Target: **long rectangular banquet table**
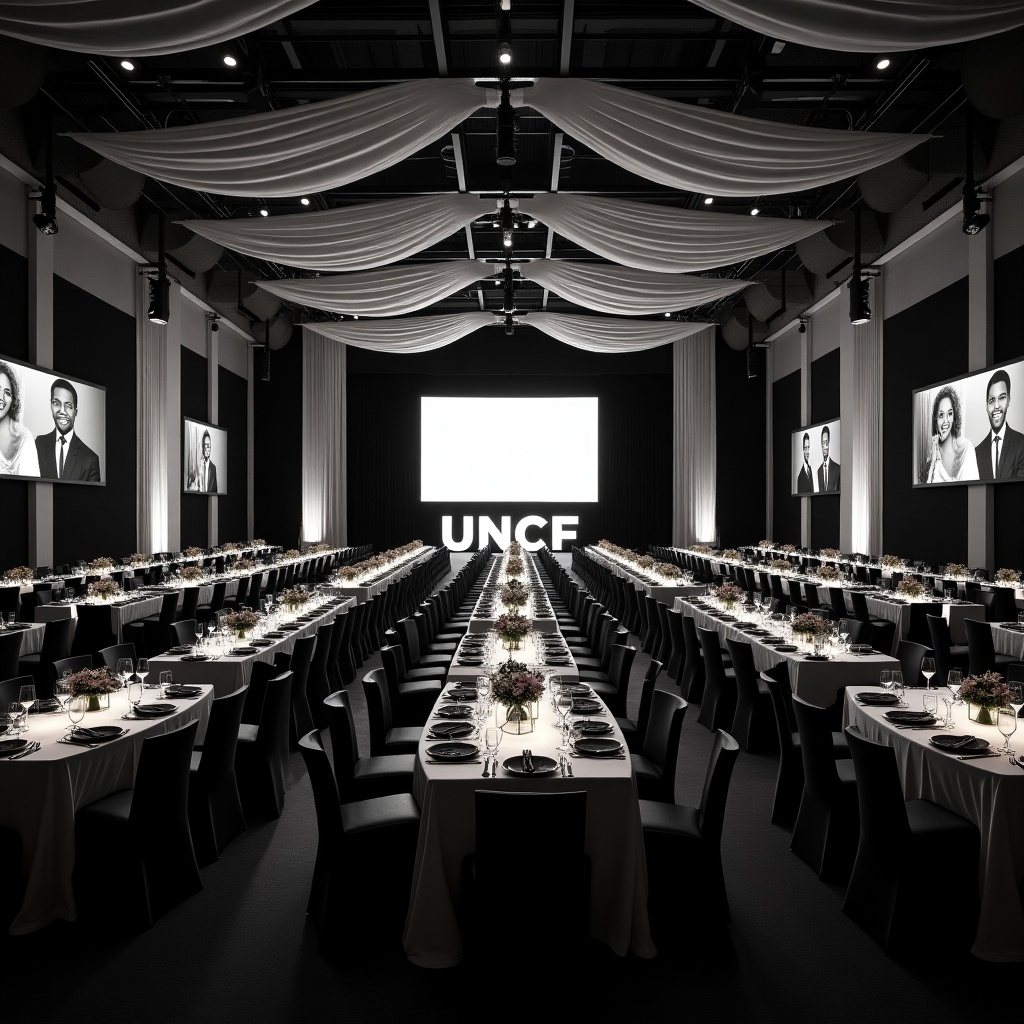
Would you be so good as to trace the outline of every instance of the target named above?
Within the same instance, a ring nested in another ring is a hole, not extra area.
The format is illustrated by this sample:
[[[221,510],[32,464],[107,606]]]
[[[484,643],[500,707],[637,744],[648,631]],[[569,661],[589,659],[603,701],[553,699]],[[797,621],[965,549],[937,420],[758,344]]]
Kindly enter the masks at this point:
[[[648,923],[646,864],[635,779],[630,760],[573,758],[574,778],[562,778],[558,771],[542,776],[516,776],[500,768],[496,778],[482,779],[480,763],[428,764],[430,741],[425,733],[419,747],[412,790],[421,810],[421,822],[403,943],[408,958],[419,966],[440,968],[453,966],[462,958],[463,946],[457,915],[462,862],[475,846],[475,793],[477,789],[537,791],[584,790],[588,793],[585,850],[591,866],[590,916],[591,936],[607,944],[618,956],[631,952],[646,959],[656,954]],[[505,734],[499,750],[499,763],[529,747],[535,755],[558,757],[559,732],[546,694],[532,732],[522,735]],[[449,682],[474,678],[487,669],[476,667],[458,668],[453,664]],[[579,679],[574,666],[551,666],[549,670],[567,679]],[[622,734],[605,708],[615,738],[622,742]],[[504,720],[504,709],[496,704],[498,721]],[[524,650],[523,661],[534,657],[531,650]],[[514,842],[514,823],[510,823],[510,842]],[[530,851],[543,860],[546,851]]]
[[[667,605],[671,605],[678,596],[694,596],[706,592],[705,584],[657,582],[642,576],[630,567],[594,546],[589,546],[584,549],[588,556],[615,574],[631,582],[635,589]]]
[[[899,730],[884,718],[886,708],[862,706],[855,698],[855,691],[847,691],[843,725],[856,725],[869,739],[895,748],[905,799],[928,799],[977,824],[982,838],[979,877],[981,908],[972,952],[983,960],[1024,962],[1024,771],[1001,756],[962,761],[930,744],[928,730]],[[1002,744],[1002,736],[994,726],[981,726],[968,720],[967,707],[954,707],[956,735],[972,734],[987,741],[992,749]],[[959,886],[971,884],[969,879],[959,880],[956,865],[949,865],[950,882],[940,898],[956,900]],[[911,710],[921,710],[923,690],[907,690],[905,698]]]
[[[369,582],[361,584],[343,583],[335,583],[330,586],[332,590],[345,595],[352,596],[361,604],[382,593],[392,583],[402,578],[410,572],[413,567],[430,558],[434,553],[436,548],[426,545],[421,551],[391,570]]]
[[[123,602],[109,602],[111,621],[111,630],[119,644],[123,641],[122,629],[127,623],[153,615],[158,615],[161,610],[162,599],[158,596],[131,599]],[[36,622],[44,622],[70,617],[72,622],[69,638],[69,650],[76,631],[78,614],[78,603],[52,603],[36,607],[34,614]]]
[[[277,653],[283,651],[291,654],[296,639],[314,634],[322,624],[334,621],[337,615],[355,604],[355,598],[345,598],[334,604],[323,605],[308,619],[295,618],[286,636],[274,639],[270,645],[259,648],[257,654],[212,656],[202,661],[189,660],[189,655],[167,653],[150,659],[151,678],[158,679],[161,672],[171,670],[175,684],[200,684],[212,686],[217,697],[225,696],[248,684],[255,661],[273,662]]]
[[[143,741],[199,720],[197,742],[202,742],[214,693],[207,687],[195,700],[175,700],[159,697],[161,703],[175,704],[175,712],[160,718],[125,721],[121,717],[129,709],[122,690],[111,694],[110,709],[88,714],[82,726],[117,725],[127,729],[126,736],[92,747],[59,743],[71,724],[64,713],[30,715],[27,739],[43,743],[39,751],[14,761],[0,759],[0,824],[15,830],[21,836],[25,896],[9,930],[14,935],[36,931],[55,919],[74,920],[77,915],[72,880],[75,857],[75,813],[79,808],[110,793],[132,787]],[[158,691],[146,689],[144,700],[147,704]]]
[[[13,631],[21,632],[22,640],[19,656],[41,652],[45,628],[45,624],[16,623],[13,627],[0,627],[0,635]]]
[[[832,653],[827,661],[808,660],[806,654],[799,652],[780,652],[742,629],[757,624],[740,621],[731,622],[722,621],[711,608],[697,606],[681,598],[677,598],[674,609],[693,618],[697,626],[717,630],[724,646],[727,639],[750,643],[757,671],[768,670],[783,661],[787,662],[792,691],[806,701],[820,707],[832,706],[842,688],[854,685],[877,685],[880,670],[888,668],[899,668],[899,662],[891,656],[875,652],[868,654]]]

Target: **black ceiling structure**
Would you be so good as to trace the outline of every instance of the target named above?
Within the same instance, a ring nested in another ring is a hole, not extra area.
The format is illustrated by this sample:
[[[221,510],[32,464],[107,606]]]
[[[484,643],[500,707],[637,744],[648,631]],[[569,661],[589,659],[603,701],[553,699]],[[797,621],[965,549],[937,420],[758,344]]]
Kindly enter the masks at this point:
[[[665,188],[616,166],[564,133],[529,106],[515,109],[515,164],[502,167],[495,158],[499,111],[482,107],[453,132],[392,167],[346,186],[302,198],[257,201],[193,192],[148,179],[131,187],[126,180],[140,177],[117,167],[99,174],[97,155],[59,136],[56,152],[57,194],[149,257],[155,252],[157,213],[168,220],[275,215],[420,194],[460,191],[495,197],[553,191],[609,196],[684,208],[834,220],[827,238],[708,273],[762,282],[758,288],[679,315],[690,320],[741,321],[745,342],[748,311],[760,336],[783,324],[849,277],[853,248],[853,211],[861,207],[864,262],[892,247],[960,200],[965,167],[965,108],[974,100],[974,169],[979,179],[1018,157],[1024,145],[1008,127],[1022,110],[1013,71],[971,53],[991,41],[888,55],[823,51],[765,37],[680,0],[626,4],[609,0],[512,0],[509,16],[512,62],[503,66],[498,59],[500,5],[492,0],[382,0],[372,3],[321,0],[290,17],[225,45],[139,60],[127,71],[119,59],[34,47],[7,38],[0,48],[24,62],[43,61],[38,93],[6,113],[5,153],[44,180],[46,131],[137,131],[204,122],[299,105],[394,83],[448,76],[489,80],[566,76],[601,81],[661,97],[762,119],[843,130],[933,133],[932,141],[884,168],[822,188],[793,194],[719,198]],[[308,273],[200,245],[184,228],[168,227],[169,274],[241,323],[232,281],[299,276]],[[470,258],[493,261],[496,274],[507,256],[497,215],[487,216],[414,257],[417,262]],[[601,260],[537,222],[531,227],[523,218],[515,232],[515,259]],[[503,289],[482,277],[481,284],[439,302],[423,314],[502,309]],[[526,280],[515,289],[518,311],[587,312]],[[292,307],[291,321],[329,318],[320,311]],[[24,140],[10,141],[19,124]]]

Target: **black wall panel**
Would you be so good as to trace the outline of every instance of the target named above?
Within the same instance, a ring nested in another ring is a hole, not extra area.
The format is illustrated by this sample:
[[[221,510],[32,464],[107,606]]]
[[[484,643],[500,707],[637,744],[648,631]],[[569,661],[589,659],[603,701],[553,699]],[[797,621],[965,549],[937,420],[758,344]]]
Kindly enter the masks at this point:
[[[106,388],[106,448],[105,487],[54,483],[54,564],[101,556],[122,557],[136,550],[136,459],[137,437],[136,414],[136,344],[135,317],[119,310],[55,274],[54,279],[54,369]]]
[[[964,278],[885,321],[884,330],[883,435],[883,534],[885,551],[933,563],[967,562],[967,486],[912,488],[912,390],[968,372],[968,280]]]
[[[811,423],[818,423],[840,418],[841,393],[840,348],[837,348],[811,362]],[[840,495],[825,494],[811,499],[811,529],[810,544],[814,547],[840,547]],[[840,463],[841,472],[841,452],[830,449],[830,456]],[[812,466],[816,455],[820,461],[820,451],[812,454]]]
[[[717,516],[721,546],[728,547],[754,543],[765,536],[766,478],[760,467],[766,456],[765,433],[765,373],[763,352],[755,351],[755,357],[758,376],[748,380],[746,352],[735,350],[720,342],[716,349],[717,459]],[[758,471],[749,472],[750,467],[757,467]]]
[[[246,380],[221,366],[218,370],[219,408],[219,424],[228,434],[227,480],[228,494],[218,497],[218,536],[219,542],[249,540],[247,527],[248,385]]]
[[[181,416],[209,423],[208,408],[208,359],[183,346],[180,350],[181,404]],[[209,536],[209,496],[182,491],[180,479],[173,484],[180,491],[180,540],[182,548],[193,546],[207,548]],[[178,445],[183,460],[183,425],[179,423],[177,436],[173,442]]]
[[[792,431],[801,428],[800,401],[801,374],[799,370],[773,382],[772,428],[773,432],[773,520],[772,539],[779,543],[791,543],[799,545],[801,534],[800,498],[792,496],[792,482],[790,478],[790,439]]]

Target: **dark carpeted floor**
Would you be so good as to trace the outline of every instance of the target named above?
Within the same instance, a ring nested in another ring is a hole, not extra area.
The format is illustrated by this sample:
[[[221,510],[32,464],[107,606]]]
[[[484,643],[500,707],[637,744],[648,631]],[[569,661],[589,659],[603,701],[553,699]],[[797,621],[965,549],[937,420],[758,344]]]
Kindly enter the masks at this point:
[[[912,968],[894,963],[841,912],[842,892],[821,882],[789,849],[789,834],[768,823],[776,769],[775,758],[741,753],[732,781],[723,839],[723,859],[733,918],[724,930],[710,926],[697,911],[700,879],[693,879],[694,905],[679,907],[673,936],[657,936],[660,954],[651,961],[616,957],[600,946],[566,958],[557,935],[538,936],[535,950],[505,950],[498,921],[493,949],[447,972],[423,970],[405,960],[397,933],[391,946],[367,945],[354,935],[349,949],[329,960],[322,957],[304,915],[317,841],[312,795],[299,755],[293,754],[285,811],[278,821],[252,824],[203,875],[204,891],[161,918],[150,932],[114,940],[93,922],[57,923],[34,935],[0,940],[0,1015],[7,1021],[64,1022],[277,1022],[325,1020],[360,1022],[536,1019],[669,1020],[779,1022],[969,1022],[1016,1015],[1024,965],[997,965],[946,952],[941,934],[923,965]],[[676,801],[698,803],[712,740],[691,706],[683,723]],[[538,898],[556,898],[545,850],[536,850],[537,876],[526,888]],[[121,879],[116,863],[96,882],[116,901]],[[641,653],[632,668],[631,693],[634,702],[649,659]],[[361,686],[352,687],[364,750],[367,746]],[[935,899],[956,899],[956,866],[951,866],[949,887]],[[360,885],[359,865],[351,865],[352,886]]]

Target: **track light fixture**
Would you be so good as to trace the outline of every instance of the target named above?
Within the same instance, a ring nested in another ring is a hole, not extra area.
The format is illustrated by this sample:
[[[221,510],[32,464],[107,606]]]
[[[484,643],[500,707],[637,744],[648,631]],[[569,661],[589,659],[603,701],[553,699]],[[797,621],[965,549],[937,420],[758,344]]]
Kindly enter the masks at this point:
[[[497,117],[496,161],[499,166],[505,167],[514,166],[516,162],[515,131],[515,117],[510,98],[509,86],[504,82],[501,87],[501,97],[498,109]]]
[[[499,220],[502,233],[502,244],[505,249],[511,250],[513,245],[514,223],[514,216],[508,197],[503,202]]]
[[[974,140],[973,109],[968,101],[965,112],[965,136],[966,140],[965,163],[965,179],[962,192],[963,197],[962,210],[962,232],[968,235],[976,235],[987,226],[991,219],[989,214],[981,212],[981,202],[990,201],[990,197],[981,193],[974,176]]]
[[[852,274],[849,282],[850,300],[849,316],[851,324],[860,325],[870,322],[872,315],[869,302],[869,281],[871,277],[878,276],[879,272],[876,268],[862,266],[861,237],[861,221],[859,207],[854,212],[854,245]]]
[[[39,201],[39,210],[33,217],[33,222],[42,235],[53,235],[59,232],[56,217],[56,204],[55,185],[53,181],[49,180],[44,185],[36,197]]]
[[[161,213],[158,222],[158,261],[155,267],[156,277],[151,277],[149,285],[149,303],[147,316],[150,321],[159,325],[166,325],[170,319],[169,302],[169,280],[167,276],[167,268],[165,246],[165,220]]]
[[[497,12],[497,33],[499,65],[503,68],[507,68],[512,63],[510,0],[500,0]]]
[[[219,330],[219,320],[221,319],[220,314],[208,312],[206,318],[210,326],[210,331],[216,334]]]

